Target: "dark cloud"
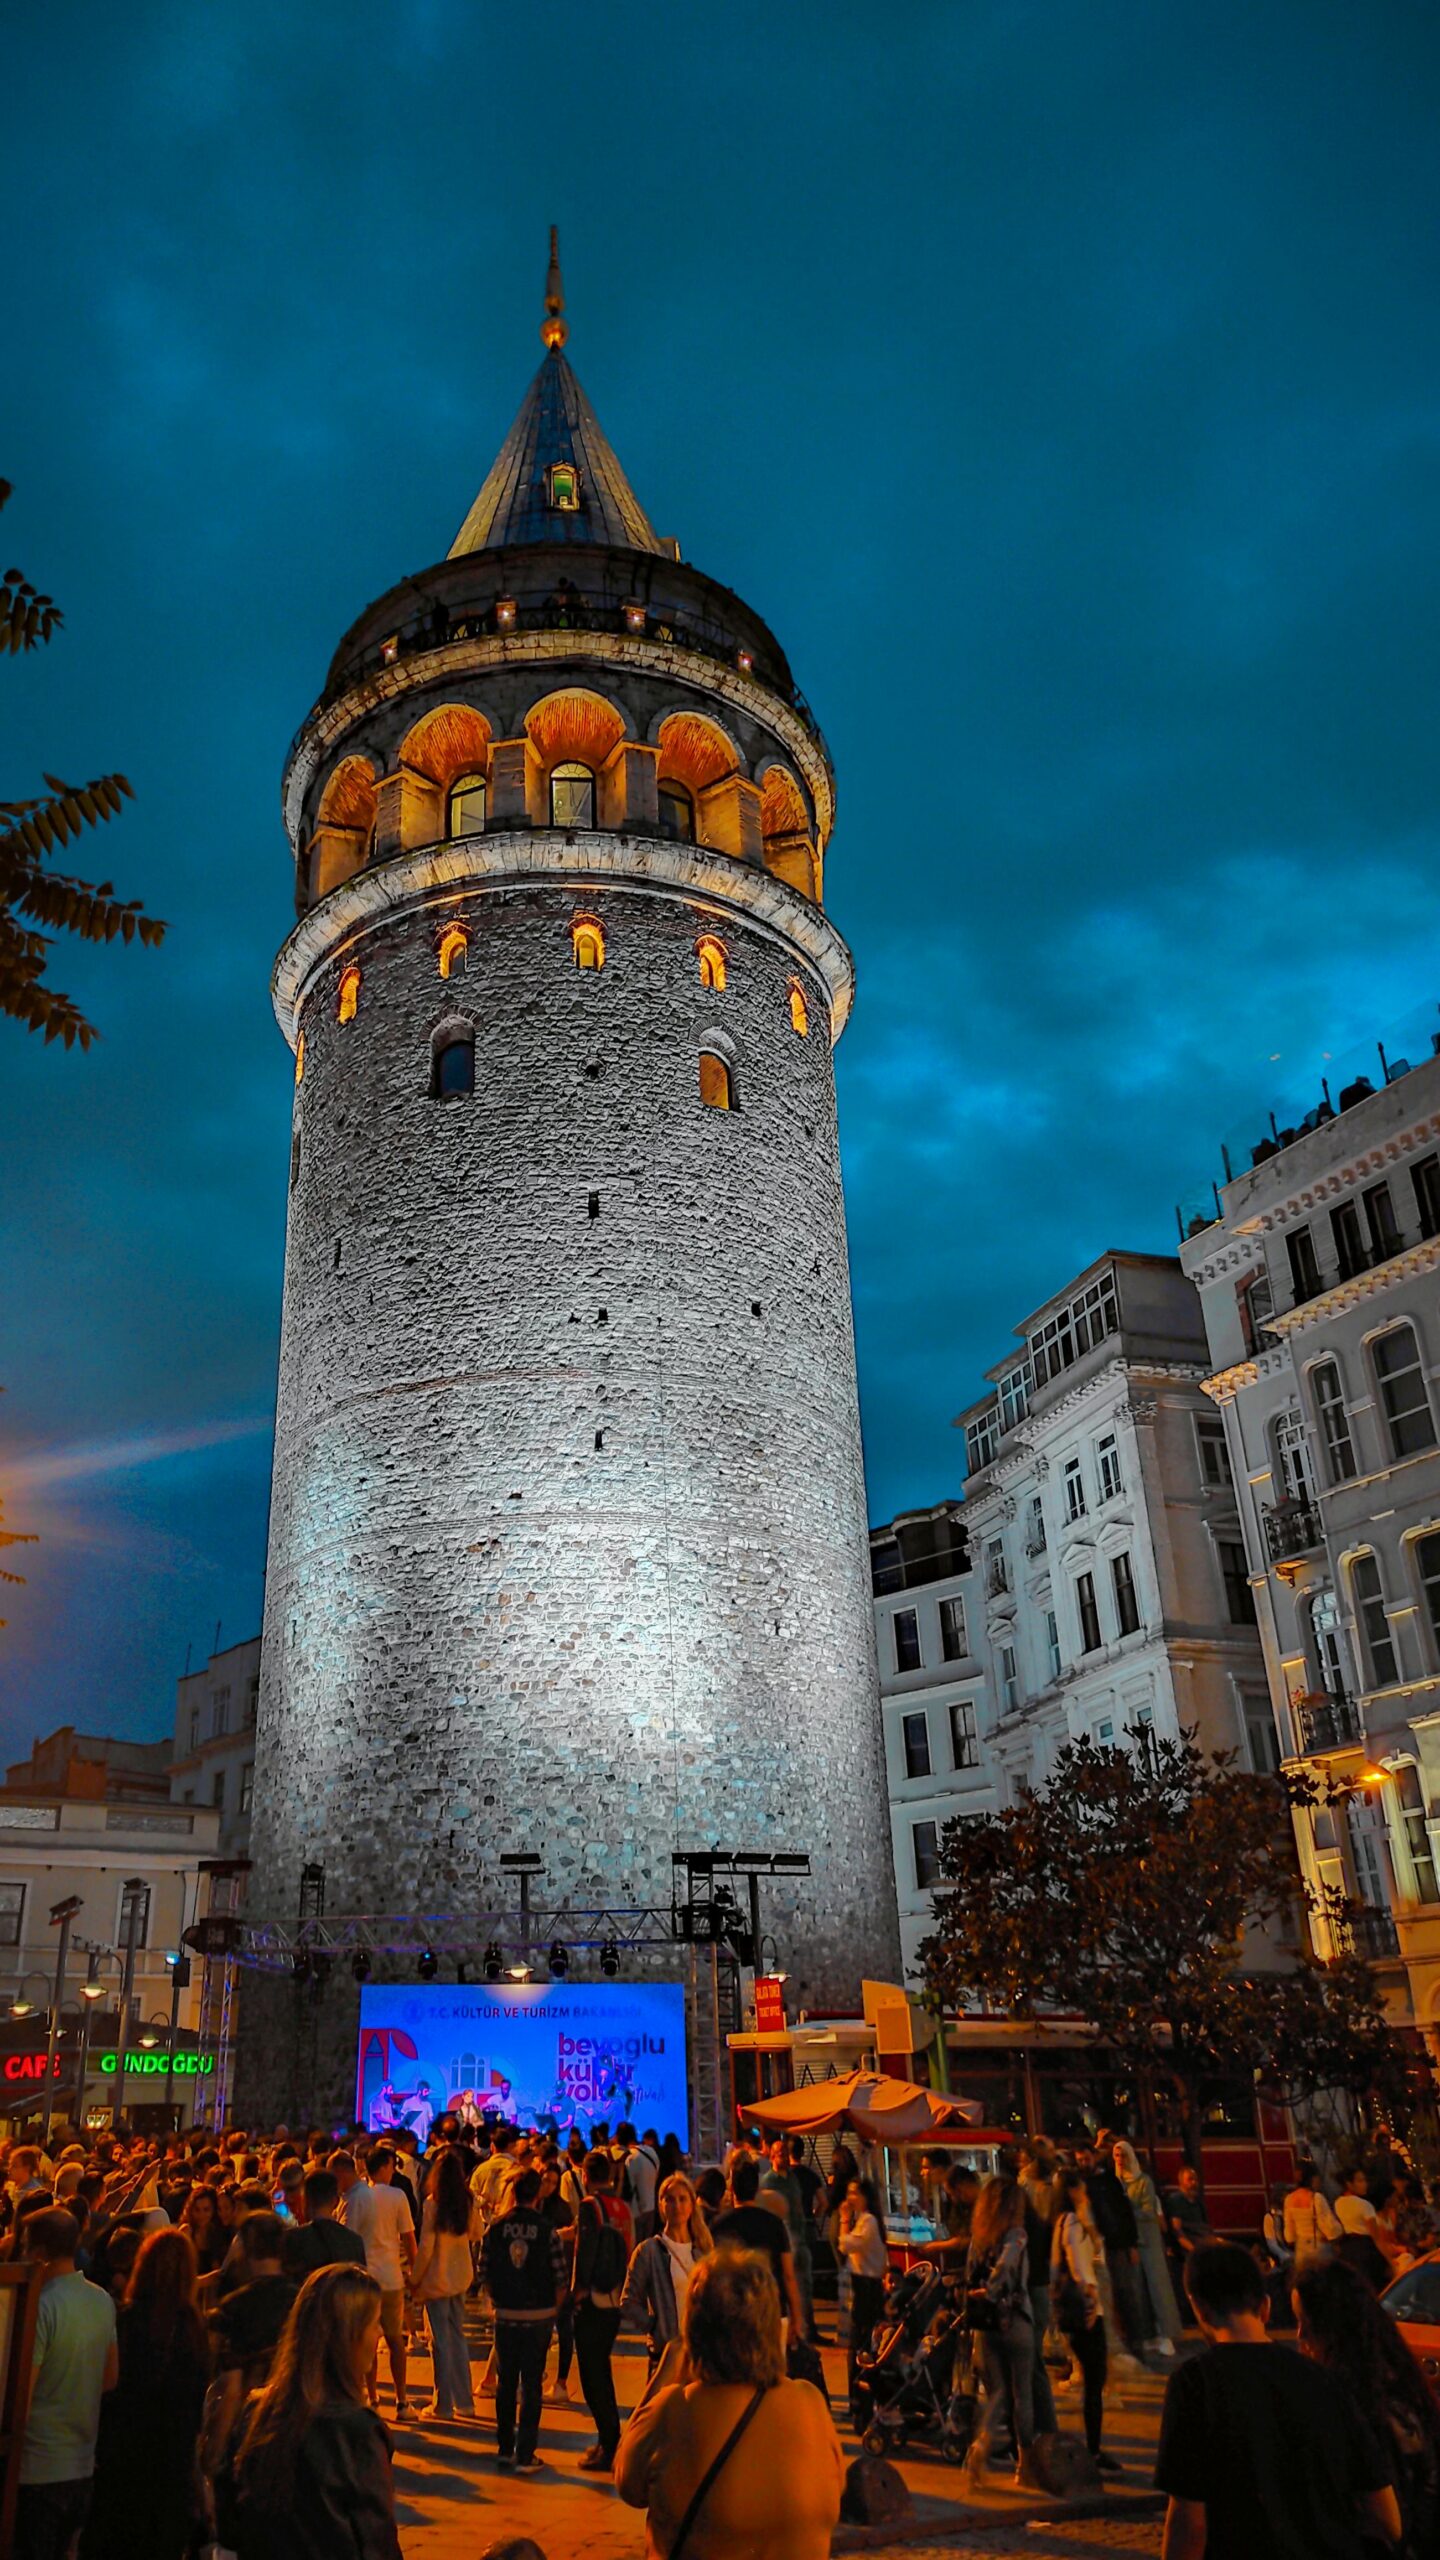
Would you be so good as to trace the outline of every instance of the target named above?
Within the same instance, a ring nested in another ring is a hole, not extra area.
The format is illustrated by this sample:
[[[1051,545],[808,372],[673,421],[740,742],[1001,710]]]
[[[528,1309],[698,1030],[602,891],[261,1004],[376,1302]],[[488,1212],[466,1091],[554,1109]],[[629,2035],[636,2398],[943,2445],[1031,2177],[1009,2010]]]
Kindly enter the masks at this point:
[[[1435,596],[1440,555],[1438,22],[1419,2],[915,0],[502,11],[485,0],[140,2],[114,21],[64,2],[8,32],[7,182],[26,237],[5,289],[7,548],[63,597],[67,630],[46,656],[0,670],[0,786],[123,764],[139,792],[102,858],[173,925],[161,955],[64,953],[58,973],[100,1016],[105,1044],[84,1062],[5,1037],[3,1476],[45,1535],[0,1654],[0,1718],[12,1750],[56,1720],[143,1730],[164,1720],[185,1650],[257,1623],[286,1167],[287,1059],[268,1013],[267,969],[289,915],[277,774],[337,637],[368,596],[444,551],[532,370],[546,223],[562,224],[577,366],[654,519],[774,620],[826,725],[841,777],[830,903],[858,953],[861,999],[839,1061],[873,1513],[955,1489],[960,1447],[948,1425],[1027,1310],[1105,1246],[1168,1247],[1174,1208],[1218,1167],[1217,1139],[1431,996],[1437,915]]]

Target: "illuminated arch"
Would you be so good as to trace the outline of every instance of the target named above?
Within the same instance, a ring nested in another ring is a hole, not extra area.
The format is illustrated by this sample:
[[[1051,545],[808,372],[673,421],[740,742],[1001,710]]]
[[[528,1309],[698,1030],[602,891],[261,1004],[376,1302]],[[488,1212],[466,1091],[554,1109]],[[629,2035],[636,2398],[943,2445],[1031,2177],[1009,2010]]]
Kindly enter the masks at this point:
[[[467,967],[469,939],[464,929],[457,924],[452,924],[443,931],[438,947],[438,964],[440,977],[445,980],[464,975]]]
[[[571,933],[574,962],[577,969],[583,971],[599,971],[605,966],[606,948],[604,930],[598,918],[587,915],[577,917],[572,921]]]
[[[305,1067],[305,1036],[303,1031],[298,1035],[295,1052],[294,1080],[297,1087],[303,1082]]]
[[[410,729],[399,748],[399,764],[446,794],[469,771],[482,776],[488,771],[491,730],[489,721],[469,704],[447,703],[430,710]]]
[[[567,688],[542,697],[525,716],[525,731],[546,770],[566,761],[577,761],[599,771],[626,733],[626,720],[613,704],[600,695],[583,688]]]
[[[702,935],[696,940],[696,949],[701,987],[711,991],[724,991],[728,975],[728,957],[724,944],[714,935]]]
[[[671,712],[660,721],[655,739],[659,750],[658,770],[661,781],[673,778],[693,795],[740,768],[742,760],[735,743],[719,723],[696,712]]]
[[[319,802],[311,847],[311,874],[313,895],[319,897],[353,875],[367,860],[373,841],[377,805],[375,769],[367,757],[352,755],[341,760],[327,781]]]
[[[792,1028],[798,1037],[807,1037],[809,1028],[809,1015],[807,1002],[803,990],[798,981],[792,980],[789,986],[789,1005]]]
[[[793,774],[784,766],[773,762],[761,777],[761,831],[763,855],[767,869],[809,897],[819,898],[820,876],[815,839],[804,797]]]
[[[352,963],[343,970],[338,983],[337,996],[337,1019],[342,1024],[352,1022],[356,1017],[362,980],[359,966]]]
[[[699,1053],[698,1068],[700,1101],[706,1106],[726,1111],[734,1108],[733,1076],[730,1062],[712,1049],[704,1048]]]

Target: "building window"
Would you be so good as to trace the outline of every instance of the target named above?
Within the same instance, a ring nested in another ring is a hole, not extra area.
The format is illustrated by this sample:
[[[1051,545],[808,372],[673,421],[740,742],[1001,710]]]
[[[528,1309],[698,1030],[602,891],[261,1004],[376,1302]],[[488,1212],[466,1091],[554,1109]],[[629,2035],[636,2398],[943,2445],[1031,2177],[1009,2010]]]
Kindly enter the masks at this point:
[[[1383,1181],[1363,1190],[1362,1197],[1374,1262],[1379,1263],[1391,1258],[1400,1248],[1400,1235],[1388,1182]]]
[[[968,1640],[965,1604],[963,1598],[943,1598],[939,1604],[939,1616],[942,1658],[947,1661],[964,1658],[968,1651]]]
[[[21,1944],[25,1896],[24,1883],[2,1883],[0,1887],[0,1947],[17,1947]]]
[[[302,1083],[305,1069],[305,1036],[303,1032],[298,1035],[295,1052],[295,1065],[294,1080],[297,1087]]]
[[[133,1926],[135,1947],[140,1948],[147,1946],[150,1917],[151,1893],[148,1885],[140,1884],[133,1890],[127,1886],[122,1890],[117,1928],[117,1945],[123,1951],[130,1941],[130,1934]]]
[[[998,1453],[1000,1433],[997,1408],[991,1406],[977,1420],[966,1424],[967,1475],[975,1475],[990,1465]]]
[[[448,799],[448,834],[451,839],[479,836],[485,831],[487,812],[487,784],[484,776],[477,773],[467,773],[458,778],[451,788]]]
[[[337,995],[337,1019],[342,1024],[351,1022],[356,1018],[361,984],[361,972],[358,966],[352,964],[344,969],[339,980]]]
[[[1067,1521],[1076,1521],[1085,1515],[1087,1507],[1081,1462],[1077,1456],[1066,1461],[1064,1471],[1064,1491]]]
[[[733,1088],[730,1068],[725,1060],[710,1051],[701,1051],[699,1058],[699,1088],[702,1104],[727,1112],[733,1108]]]
[[[1396,1684],[1399,1676],[1394,1641],[1388,1618],[1378,1562],[1373,1552],[1366,1551],[1356,1556],[1351,1565],[1351,1586],[1356,1615],[1370,1676],[1369,1686],[1376,1690]]]
[[[547,499],[551,508],[561,512],[578,512],[580,508],[580,478],[575,463],[558,461],[549,465],[546,472]]]
[[[1270,1777],[1278,1773],[1280,1760],[1279,1743],[1274,1714],[1268,1695],[1244,1690],[1241,1695],[1242,1713],[1251,1768],[1257,1774]]]
[[[1007,1712],[1014,1712],[1020,1704],[1016,1648],[1009,1644],[999,1647],[999,1665],[1001,1689],[1004,1706]]]
[[[1209,1490],[1228,1493],[1233,1490],[1223,1423],[1218,1416],[1201,1416],[1196,1417],[1196,1431],[1202,1484]]]
[[[1099,1650],[1102,1643],[1101,1629],[1093,1575],[1087,1572],[1077,1577],[1076,1592],[1081,1634],[1081,1652],[1086,1654]]]
[[[1440,1658],[1440,1531],[1432,1530],[1411,1541],[1411,1550],[1428,1619],[1434,1652]]]
[[[1401,1323],[1374,1339],[1371,1351],[1381,1405],[1385,1416],[1393,1458],[1398,1460],[1435,1446],[1435,1432],[1416,1333],[1409,1323]]]
[[[912,1848],[916,1888],[929,1891],[940,1879],[938,1840],[938,1824],[933,1820],[916,1823],[912,1825]]]
[[[727,955],[723,944],[713,936],[701,936],[696,945],[700,985],[711,992],[723,991],[727,983]]]
[[[1118,1308],[1113,1271],[1107,1271],[1029,1338],[1028,1350],[1035,1387],[1061,1375],[1065,1369],[1119,1330]]]
[[[452,924],[442,935],[438,948],[438,966],[442,981],[466,975],[468,955],[468,937],[462,928]]]
[[[1124,1491],[1117,1443],[1113,1433],[1102,1436],[1097,1445],[1100,1495],[1103,1504],[1117,1497]]]
[[[1029,1498],[1027,1510],[1026,1535],[1026,1553],[1033,1558],[1046,1552],[1047,1540],[1042,1498],[1037,1494]]]
[[[1045,1613],[1045,1623],[1049,1677],[1053,1681],[1060,1679],[1063,1666],[1058,1619],[1056,1612],[1049,1608]]]
[[[252,1726],[256,1723],[258,1712],[259,1681],[258,1676],[249,1681],[247,1692],[246,1707],[246,1724]]]
[[[200,1737],[201,1711],[198,1705],[193,1705],[190,1710],[188,1722],[188,1748],[192,1752],[198,1748]]]
[[[240,1778],[239,1811],[241,1815],[247,1815],[251,1811],[253,1800],[253,1786],[254,1774],[253,1763],[245,1763],[242,1769]]]
[[[672,782],[661,782],[658,793],[659,833],[671,841],[691,842],[695,840],[694,808],[689,794],[683,787]]]
[[[1245,1348],[1252,1356],[1264,1347],[1262,1329],[1273,1315],[1273,1292],[1268,1272],[1262,1267],[1237,1286],[1237,1300]]]
[[[1414,1882],[1416,1900],[1422,1904],[1433,1903],[1440,1897],[1434,1852],[1429,1833],[1425,1799],[1418,1769],[1413,1762],[1404,1762],[1395,1772],[1396,1795]]]
[[[906,1779],[927,1778],[931,1773],[931,1760],[927,1716],[922,1710],[904,1715],[902,1722],[902,1736]]]
[[[589,829],[595,826],[595,776],[589,768],[577,762],[558,764],[551,772],[549,791],[551,825],[571,829]]]
[[[231,1692],[228,1685],[215,1690],[212,1703],[212,1738],[218,1738],[226,1734],[229,1728],[231,1699]]]
[[[574,965],[580,971],[601,971],[605,964],[606,948],[603,930],[597,918],[581,917],[574,920],[571,928]]]
[[[918,1614],[913,1607],[895,1611],[892,1623],[896,1672],[906,1673],[923,1667],[919,1630]]]
[[[789,1006],[792,1029],[801,1038],[808,1036],[809,1020],[806,999],[802,989],[797,982],[791,980],[789,988]]]
[[[1329,1483],[1337,1484],[1350,1480],[1357,1472],[1355,1454],[1339,1369],[1334,1359],[1316,1363],[1310,1372],[1310,1383]]]
[[[953,1767],[956,1771],[973,1769],[979,1765],[978,1741],[974,1701],[957,1701],[950,1705],[951,1746]]]
[[[227,1772],[223,1768],[215,1772],[212,1784],[212,1802],[215,1809],[223,1813],[226,1807],[227,1781]]]
[[[1361,1230],[1358,1208],[1354,1200],[1346,1200],[1330,1212],[1330,1225],[1336,1253],[1339,1277],[1344,1280],[1355,1276],[1367,1267],[1368,1257]]]
[[[1243,1546],[1238,1540],[1217,1539],[1216,1550],[1223,1585],[1228,1621],[1236,1625],[1257,1623],[1254,1595],[1250,1585]]]
[[[1299,1304],[1319,1294],[1321,1283],[1313,1236],[1307,1225],[1287,1233],[1285,1241],[1294,1302]]]
[[[1433,1154],[1422,1159],[1410,1168],[1410,1177],[1415,1200],[1419,1230],[1422,1237],[1431,1239],[1440,1233],[1440,1156]]]
[[[472,1036],[460,1034],[445,1038],[435,1049],[432,1076],[432,1095],[436,1098],[449,1098],[474,1094],[474,1045]]]
[[[998,1402],[1002,1432],[1008,1432],[1024,1419],[1028,1411],[1031,1388],[1030,1362],[1026,1359],[1004,1374],[998,1382]]]
[[[1119,1635],[1124,1636],[1137,1632],[1140,1625],[1140,1615],[1130,1556],[1126,1552],[1112,1558],[1111,1567]]]

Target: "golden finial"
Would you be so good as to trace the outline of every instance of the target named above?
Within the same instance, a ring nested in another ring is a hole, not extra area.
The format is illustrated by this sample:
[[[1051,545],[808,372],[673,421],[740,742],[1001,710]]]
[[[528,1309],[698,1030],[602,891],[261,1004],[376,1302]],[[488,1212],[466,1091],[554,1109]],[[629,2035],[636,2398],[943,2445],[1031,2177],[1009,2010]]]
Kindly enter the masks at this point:
[[[568,326],[563,316],[564,299],[559,260],[558,228],[552,225],[550,229],[550,256],[545,295],[545,316],[540,333],[547,350],[557,350],[563,347],[568,335]]]

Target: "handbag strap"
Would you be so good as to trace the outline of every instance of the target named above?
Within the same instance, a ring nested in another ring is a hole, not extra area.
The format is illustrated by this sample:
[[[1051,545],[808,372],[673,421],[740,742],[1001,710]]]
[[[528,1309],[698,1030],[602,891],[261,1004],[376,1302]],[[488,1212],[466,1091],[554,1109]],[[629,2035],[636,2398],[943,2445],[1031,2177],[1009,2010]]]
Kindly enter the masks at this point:
[[[765,2387],[760,2385],[709,2466],[688,2503],[670,2550],[669,2560],[681,2560],[684,2548],[701,2507],[715,2480],[731,2456],[757,2412],[765,2393]]]

